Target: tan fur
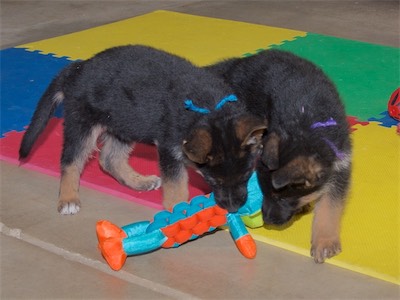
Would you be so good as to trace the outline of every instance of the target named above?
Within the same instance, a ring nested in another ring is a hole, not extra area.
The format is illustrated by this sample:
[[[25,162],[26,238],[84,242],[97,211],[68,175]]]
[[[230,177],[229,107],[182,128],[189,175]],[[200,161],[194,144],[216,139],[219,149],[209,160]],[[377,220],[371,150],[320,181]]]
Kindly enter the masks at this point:
[[[138,190],[144,190],[144,191],[156,189],[160,187],[161,181],[159,177],[154,175],[148,176],[141,175],[130,166],[128,161],[131,150],[132,152],[132,147],[125,144],[110,136],[106,136],[104,139],[104,144],[101,151],[100,159],[100,163],[103,169],[108,172],[121,183],[131,188]]]
[[[196,163],[200,163],[201,164],[206,162],[212,158],[207,156],[210,152],[212,144],[212,139],[210,134],[207,130],[203,129],[196,129],[189,140],[184,141],[183,146],[183,152],[187,155],[188,159]]]
[[[320,191],[318,191],[307,195],[300,198],[298,203],[297,208],[300,208],[314,202],[320,198],[322,194]]]
[[[267,129],[267,125],[260,125],[257,121],[252,118],[248,117],[250,118],[243,118],[239,120],[235,127],[236,135],[240,141],[242,141],[241,147],[244,147],[248,145],[260,143],[265,130]]]
[[[314,216],[312,228],[311,254],[314,258],[315,262],[320,263],[324,262],[324,258],[329,258],[340,253],[341,252],[340,233],[340,224],[343,208],[343,204],[330,198],[328,194],[323,194],[316,204],[314,211]]]
[[[254,145],[259,145],[261,142],[264,131],[268,128],[265,126],[259,126],[252,129],[245,138],[242,143],[241,146],[243,149],[245,146]]]
[[[323,169],[321,165],[312,157],[299,156],[291,161],[283,167],[276,171],[273,176],[273,183],[275,188],[287,185],[291,183],[300,184],[304,184],[304,189],[313,188],[318,180]]]
[[[92,128],[91,133],[86,140],[83,148],[79,155],[72,164],[68,166],[64,166],[64,170],[61,175],[61,179],[59,195],[58,211],[62,214],[73,214],[79,211],[80,207],[79,192],[80,175],[83,169],[85,164],[93,150],[97,148],[97,141],[98,137],[102,134],[103,130],[102,126],[96,126]]]
[[[170,209],[176,204],[180,202],[184,202],[188,201],[189,197],[188,182],[188,174],[186,169],[182,168],[180,175],[176,180],[172,180],[167,178],[163,178],[163,186],[162,184],[163,192],[163,205],[165,209]]]
[[[66,167],[64,171],[61,176],[59,196],[58,211],[63,214],[72,214],[78,212],[80,207],[79,192],[80,170],[75,164],[70,166]]]
[[[311,157],[307,157],[301,156],[297,158],[292,160],[287,166],[287,168],[292,169],[293,173],[299,173],[303,175],[306,179],[310,181],[307,185],[309,186],[315,179],[322,170],[322,166],[314,159]]]

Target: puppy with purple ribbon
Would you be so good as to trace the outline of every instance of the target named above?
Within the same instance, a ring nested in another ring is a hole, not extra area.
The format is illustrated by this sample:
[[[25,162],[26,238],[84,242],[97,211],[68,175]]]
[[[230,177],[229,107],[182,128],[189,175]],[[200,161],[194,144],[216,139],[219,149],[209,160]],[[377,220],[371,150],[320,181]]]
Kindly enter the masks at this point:
[[[247,182],[253,171],[255,158],[261,153],[263,133],[267,126],[264,119],[248,113],[244,103],[235,96],[231,88],[220,78],[180,57],[146,46],[132,45],[110,48],[87,60],[71,63],[52,82],[40,100],[20,146],[20,159],[26,158],[57,106],[62,102],[64,106],[64,141],[61,160],[61,178],[58,207],[60,214],[76,214],[80,209],[81,204],[78,193],[81,173],[92,152],[100,148],[100,166],[122,184],[134,189],[146,191],[163,187],[163,206],[167,209],[178,203],[189,199],[187,165],[196,166],[214,191],[216,203],[233,213],[244,204],[247,197]],[[127,162],[135,142],[156,144],[158,150],[161,178],[153,175],[145,176],[136,172]]]
[[[249,110],[253,115],[268,119],[268,133],[264,136],[262,158],[257,166],[258,179],[264,196],[262,211],[265,224],[282,225],[293,220],[293,216],[311,204],[315,204],[311,243],[311,254],[318,263],[341,252],[340,231],[340,223],[350,182],[351,168],[351,144],[349,136],[349,129],[343,104],[334,85],[321,69],[309,61],[287,52],[276,50],[264,50],[255,55],[243,58],[232,59],[218,63],[206,68],[217,74],[232,86],[237,96],[246,101]]]

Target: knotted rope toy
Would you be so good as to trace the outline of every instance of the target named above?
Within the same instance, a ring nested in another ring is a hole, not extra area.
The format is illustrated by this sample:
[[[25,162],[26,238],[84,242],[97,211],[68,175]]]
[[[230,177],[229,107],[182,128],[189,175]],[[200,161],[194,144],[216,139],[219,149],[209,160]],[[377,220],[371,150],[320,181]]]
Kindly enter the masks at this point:
[[[97,221],[96,230],[99,243],[99,248],[103,256],[111,268],[116,271],[121,269],[125,262],[127,257],[147,253],[160,248],[175,248],[208,232],[214,232],[218,226],[227,226],[240,252],[247,258],[254,258],[256,254],[256,244],[243,223],[252,228],[261,227],[263,223],[261,214],[262,194],[257,181],[257,177],[254,172],[248,183],[248,198],[245,204],[235,213],[230,213],[216,205],[213,193],[208,197],[204,196],[196,196],[189,203],[183,202],[176,204],[171,212],[164,210],[155,214],[153,222],[143,221],[126,225],[121,228],[105,220]]]

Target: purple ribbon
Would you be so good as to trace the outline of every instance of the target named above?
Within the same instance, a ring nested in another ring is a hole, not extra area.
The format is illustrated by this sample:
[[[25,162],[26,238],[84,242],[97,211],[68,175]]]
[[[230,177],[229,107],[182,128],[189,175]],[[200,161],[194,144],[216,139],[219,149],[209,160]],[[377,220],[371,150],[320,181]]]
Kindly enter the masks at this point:
[[[343,160],[345,157],[345,153],[339,150],[333,142],[326,138],[322,138],[326,143],[332,150],[335,154],[338,159]]]
[[[328,139],[324,137],[322,138],[325,142],[332,150],[335,154],[337,158],[341,159],[341,160],[345,158],[345,153],[339,150],[333,142]],[[311,129],[319,128],[323,127],[322,128],[333,126],[337,126],[337,122],[331,117],[328,121],[324,122],[317,122],[311,125]]]
[[[331,117],[328,121],[324,122],[317,122],[311,125],[311,129],[313,129],[323,127],[336,126],[337,124],[337,122],[332,118]]]

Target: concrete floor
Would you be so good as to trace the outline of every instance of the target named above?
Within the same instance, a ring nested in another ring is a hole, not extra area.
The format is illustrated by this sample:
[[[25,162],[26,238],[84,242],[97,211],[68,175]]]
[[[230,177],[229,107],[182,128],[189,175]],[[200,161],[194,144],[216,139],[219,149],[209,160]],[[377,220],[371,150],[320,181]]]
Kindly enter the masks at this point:
[[[114,272],[106,265],[96,248],[97,242],[94,230],[95,221],[103,218],[126,224],[139,220],[152,219],[154,210],[82,187],[83,208],[77,216],[63,217],[56,214],[56,201],[58,190],[58,179],[23,169],[1,161],[1,299],[203,299],[400,299],[399,286],[330,265],[315,265],[311,259],[262,243],[257,243],[258,253],[256,260],[245,260],[235,248],[228,233],[221,231],[174,250],[160,250],[144,256],[129,258],[122,271]],[[161,9],[308,31],[392,46],[399,46],[399,6],[398,1],[175,1],[1,1],[1,49],[76,31]]]

